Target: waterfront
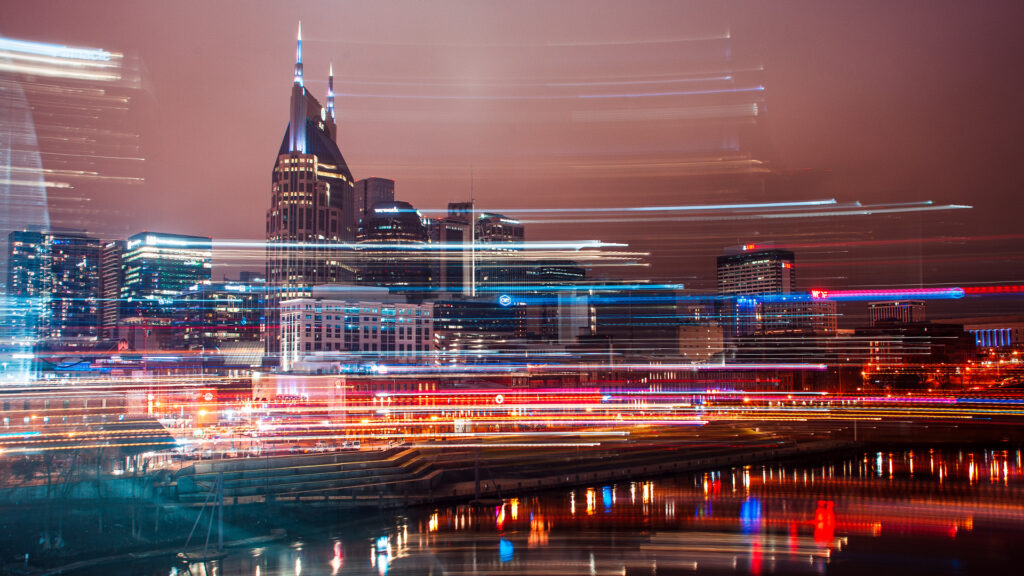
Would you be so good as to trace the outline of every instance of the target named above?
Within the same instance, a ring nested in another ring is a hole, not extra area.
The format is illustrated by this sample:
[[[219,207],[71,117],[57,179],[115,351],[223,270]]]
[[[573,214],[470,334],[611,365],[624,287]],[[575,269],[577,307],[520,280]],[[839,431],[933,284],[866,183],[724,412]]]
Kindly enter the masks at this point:
[[[819,460],[729,468],[700,473],[594,485],[534,494],[508,494],[500,505],[473,508],[467,505],[337,515],[312,513],[280,520],[290,525],[288,538],[272,545],[236,549],[219,561],[189,564],[168,558],[134,566],[135,573],[159,576],[190,573],[194,575],[445,574],[674,574],[678,573],[803,574],[850,574],[870,571],[882,574],[961,574],[1013,571],[1015,545],[1024,540],[1024,487],[1020,448],[962,449],[928,448],[871,451]],[[112,573],[109,566],[74,573],[86,575]]]

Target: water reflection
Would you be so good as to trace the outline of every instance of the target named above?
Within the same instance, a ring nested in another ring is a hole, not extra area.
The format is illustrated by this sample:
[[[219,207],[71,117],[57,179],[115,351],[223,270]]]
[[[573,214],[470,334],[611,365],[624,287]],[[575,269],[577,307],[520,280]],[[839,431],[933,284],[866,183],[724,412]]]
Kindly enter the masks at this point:
[[[520,494],[494,507],[457,506],[411,511],[400,517],[377,514],[333,530],[311,530],[301,542],[234,553],[218,563],[153,568],[152,574],[264,575],[501,573],[564,574],[659,574],[684,572],[786,573],[827,574],[835,567],[884,573],[954,573],[1011,569],[1012,556],[983,553],[1024,539],[1024,484],[1020,450],[916,451],[876,451],[824,462],[738,467],[656,480],[597,485],[541,495]],[[582,495],[583,509],[577,510],[577,495]]]

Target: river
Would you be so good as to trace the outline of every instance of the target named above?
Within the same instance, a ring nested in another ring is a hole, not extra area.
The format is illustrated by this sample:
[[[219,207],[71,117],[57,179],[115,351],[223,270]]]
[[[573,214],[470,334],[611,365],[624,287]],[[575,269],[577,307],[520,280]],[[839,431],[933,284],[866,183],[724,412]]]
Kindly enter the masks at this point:
[[[1016,553],[1024,548],[1024,475],[1020,449],[931,449],[872,451],[820,460],[729,468],[709,472],[595,485],[538,494],[507,494],[503,504],[478,508],[454,506],[376,513],[339,523],[326,521],[291,529],[287,540],[266,546],[235,550],[221,560],[193,564],[167,559],[131,567],[131,573],[159,576],[313,575],[496,574],[650,575],[667,574],[981,574],[1020,573]],[[80,574],[123,573],[112,566]]]

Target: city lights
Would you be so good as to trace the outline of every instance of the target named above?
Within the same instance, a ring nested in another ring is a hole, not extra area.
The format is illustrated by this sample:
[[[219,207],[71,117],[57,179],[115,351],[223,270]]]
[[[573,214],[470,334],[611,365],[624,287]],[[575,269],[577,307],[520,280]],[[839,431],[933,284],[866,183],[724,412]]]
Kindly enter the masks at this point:
[[[185,4],[62,3],[43,1],[0,6],[0,274],[0,573],[175,576],[402,574],[1016,574],[1015,545],[1024,540],[1024,256],[1020,246],[1017,96],[1023,50],[1019,10],[997,4],[877,5],[658,2],[469,2]]]

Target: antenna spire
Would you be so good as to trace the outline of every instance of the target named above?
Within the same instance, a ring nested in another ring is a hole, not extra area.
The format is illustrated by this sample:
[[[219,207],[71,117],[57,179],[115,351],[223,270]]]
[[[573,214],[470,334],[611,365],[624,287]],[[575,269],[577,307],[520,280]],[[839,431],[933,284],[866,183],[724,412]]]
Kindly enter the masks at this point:
[[[333,84],[334,79],[333,70],[333,63],[330,62],[327,99],[327,106],[332,122],[335,118],[335,100]]]
[[[302,87],[303,83],[302,47],[301,28],[301,21],[298,22],[297,47],[294,82]]]

